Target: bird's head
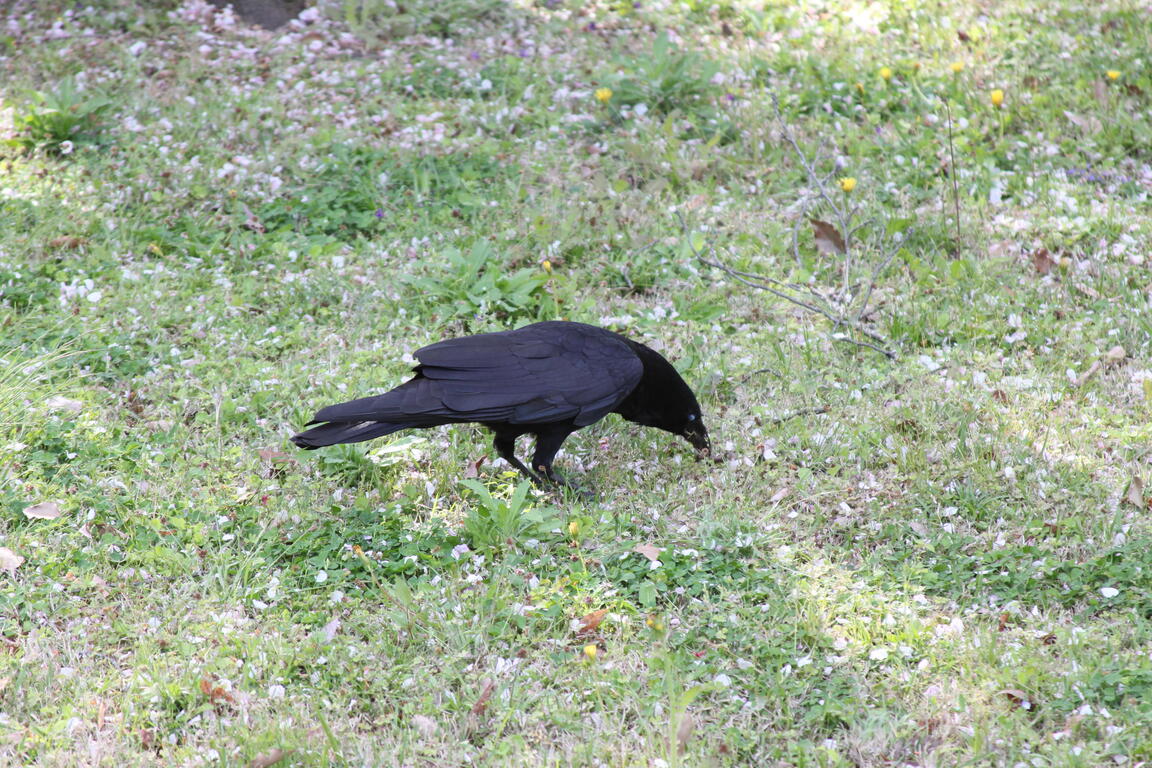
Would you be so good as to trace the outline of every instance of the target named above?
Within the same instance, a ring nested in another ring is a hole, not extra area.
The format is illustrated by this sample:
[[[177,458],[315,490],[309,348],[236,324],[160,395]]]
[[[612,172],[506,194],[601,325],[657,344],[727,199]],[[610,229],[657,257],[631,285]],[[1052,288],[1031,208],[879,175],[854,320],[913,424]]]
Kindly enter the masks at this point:
[[[711,446],[707,430],[699,413],[690,413],[678,434],[686,439],[695,449],[699,457],[706,458],[711,456]]]

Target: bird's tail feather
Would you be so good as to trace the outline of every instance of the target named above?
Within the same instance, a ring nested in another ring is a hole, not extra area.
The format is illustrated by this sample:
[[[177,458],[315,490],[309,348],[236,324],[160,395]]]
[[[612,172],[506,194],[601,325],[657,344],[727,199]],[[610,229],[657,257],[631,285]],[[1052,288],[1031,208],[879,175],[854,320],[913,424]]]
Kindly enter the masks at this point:
[[[390,422],[330,422],[307,430],[293,436],[290,440],[298,446],[307,449],[314,449],[340,443],[355,443],[390,434],[415,425]]]

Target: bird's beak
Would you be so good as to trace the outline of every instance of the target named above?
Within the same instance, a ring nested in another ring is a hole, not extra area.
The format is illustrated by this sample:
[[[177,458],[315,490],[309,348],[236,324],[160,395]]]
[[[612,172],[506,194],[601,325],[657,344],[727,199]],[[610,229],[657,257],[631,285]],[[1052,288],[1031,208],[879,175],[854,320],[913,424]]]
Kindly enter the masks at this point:
[[[711,455],[711,446],[710,441],[706,433],[702,432],[698,433],[685,433],[685,437],[696,450],[698,458],[709,458]]]

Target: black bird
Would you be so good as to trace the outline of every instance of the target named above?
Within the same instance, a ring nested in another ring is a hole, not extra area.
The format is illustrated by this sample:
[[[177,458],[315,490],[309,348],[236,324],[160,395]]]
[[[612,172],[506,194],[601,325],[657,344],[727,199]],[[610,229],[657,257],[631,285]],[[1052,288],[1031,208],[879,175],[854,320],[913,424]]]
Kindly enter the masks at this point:
[[[656,351],[616,333],[582,323],[555,321],[532,324],[515,330],[448,339],[416,350],[415,377],[387,393],[322,408],[308,425],[319,424],[290,438],[299,447],[313,449],[338,443],[355,443],[410,428],[426,428],[444,424],[477,422],[495,431],[494,446],[501,457],[533,480],[565,484],[552,467],[555,456],[568,435],[614,412],[640,425],[656,427],[685,438],[702,455],[710,455],[710,444],[696,397],[672,365]],[[537,437],[531,470],[515,456],[515,439],[529,433]]]

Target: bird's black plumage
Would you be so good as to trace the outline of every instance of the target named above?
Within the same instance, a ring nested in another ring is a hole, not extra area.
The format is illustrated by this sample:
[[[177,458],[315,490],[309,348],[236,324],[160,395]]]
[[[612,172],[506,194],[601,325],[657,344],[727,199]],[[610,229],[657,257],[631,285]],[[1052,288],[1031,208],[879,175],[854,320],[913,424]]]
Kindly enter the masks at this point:
[[[478,422],[495,431],[494,445],[499,454],[527,476],[562,483],[552,468],[553,459],[568,435],[614,412],[633,422],[666,430],[686,438],[700,453],[711,450],[699,405],[692,391],[669,362],[649,347],[607,330],[580,323],[555,321],[534,324],[515,330],[450,339],[416,350],[415,377],[389,392],[322,408],[308,425],[319,424],[291,438],[295,444],[308,450],[338,443],[359,442],[409,428],[425,428],[444,424]],[[515,439],[527,433],[537,437],[531,470],[514,455]]]

